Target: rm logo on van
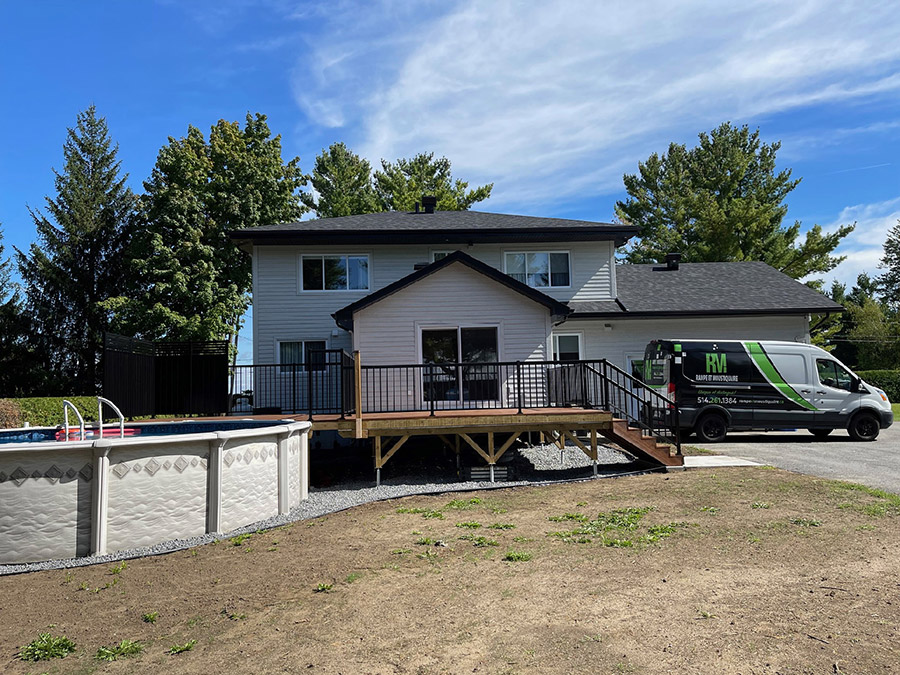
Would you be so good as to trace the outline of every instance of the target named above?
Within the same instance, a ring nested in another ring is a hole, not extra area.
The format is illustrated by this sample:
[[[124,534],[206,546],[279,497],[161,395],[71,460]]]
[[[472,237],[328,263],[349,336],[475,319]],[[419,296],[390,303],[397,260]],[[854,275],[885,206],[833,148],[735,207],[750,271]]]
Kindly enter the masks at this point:
[[[726,355],[725,353],[706,353],[706,374],[723,374],[727,373]]]

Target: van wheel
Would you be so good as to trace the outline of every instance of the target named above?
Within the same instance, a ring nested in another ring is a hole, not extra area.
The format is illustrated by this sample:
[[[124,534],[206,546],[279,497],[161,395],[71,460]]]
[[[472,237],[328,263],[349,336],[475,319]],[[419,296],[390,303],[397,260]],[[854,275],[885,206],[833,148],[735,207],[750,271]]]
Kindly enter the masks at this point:
[[[722,441],[726,437],[727,429],[727,424],[724,416],[719,413],[711,412],[702,416],[695,426],[695,430],[699,440],[712,443]]]
[[[834,430],[830,428],[812,428],[807,430],[818,440],[823,440]]]
[[[880,429],[879,421],[873,414],[866,412],[859,412],[851,420],[848,426],[848,432],[852,439],[856,441],[873,441],[878,437]]]

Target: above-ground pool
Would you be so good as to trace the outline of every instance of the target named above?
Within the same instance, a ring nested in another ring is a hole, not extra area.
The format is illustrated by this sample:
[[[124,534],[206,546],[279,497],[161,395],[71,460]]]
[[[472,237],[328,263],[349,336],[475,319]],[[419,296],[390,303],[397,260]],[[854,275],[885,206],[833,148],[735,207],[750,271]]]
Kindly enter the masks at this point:
[[[284,421],[225,420],[127,424],[124,438],[117,427],[104,427],[102,439],[96,430],[82,441],[78,428],[67,437],[56,427],[0,430],[0,565],[101,554],[205,534],[226,532],[275,515],[287,513],[308,495],[308,422]]]

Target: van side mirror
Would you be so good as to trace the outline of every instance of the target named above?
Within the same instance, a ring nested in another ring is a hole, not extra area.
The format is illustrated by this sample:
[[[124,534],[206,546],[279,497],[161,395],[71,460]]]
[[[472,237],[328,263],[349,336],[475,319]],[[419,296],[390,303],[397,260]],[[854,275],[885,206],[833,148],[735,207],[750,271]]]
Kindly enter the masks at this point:
[[[861,389],[861,378],[854,376],[851,381],[850,390],[851,393],[860,393]]]

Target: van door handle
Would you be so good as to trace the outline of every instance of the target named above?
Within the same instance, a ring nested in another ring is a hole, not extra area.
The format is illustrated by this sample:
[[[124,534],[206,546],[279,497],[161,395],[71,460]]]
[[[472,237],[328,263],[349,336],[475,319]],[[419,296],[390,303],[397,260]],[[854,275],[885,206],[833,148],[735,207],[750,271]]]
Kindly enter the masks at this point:
[[[820,395],[826,395],[827,393],[826,391],[822,390],[818,390],[816,393]]]
[[[811,390],[809,389],[802,389],[800,393],[807,394],[811,393]]]

